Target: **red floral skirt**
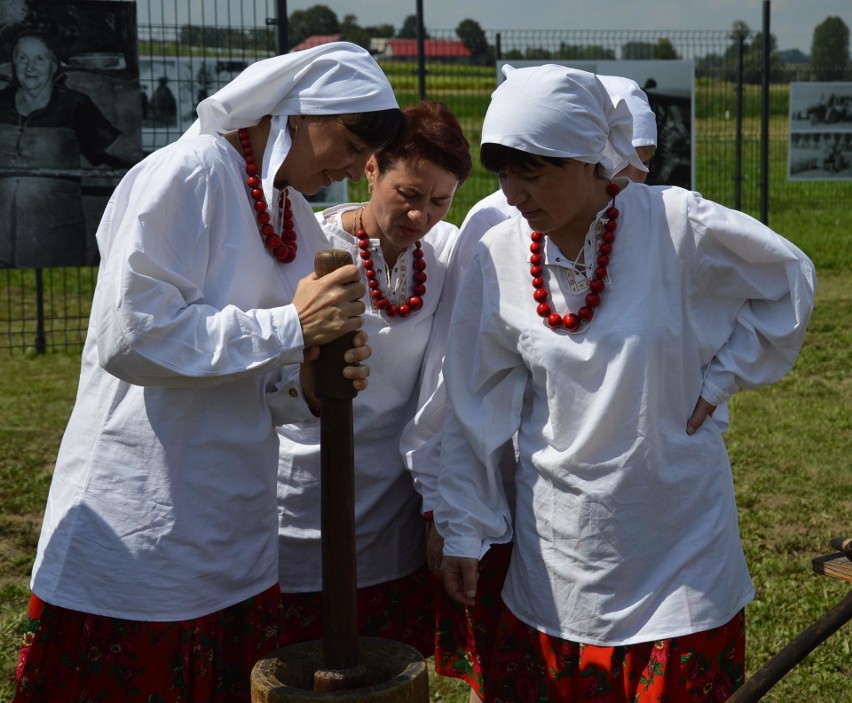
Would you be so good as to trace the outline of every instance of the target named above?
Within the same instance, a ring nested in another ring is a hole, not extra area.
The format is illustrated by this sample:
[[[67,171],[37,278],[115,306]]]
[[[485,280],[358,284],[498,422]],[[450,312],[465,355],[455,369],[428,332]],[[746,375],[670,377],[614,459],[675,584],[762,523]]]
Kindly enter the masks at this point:
[[[491,703],[531,703],[545,700],[554,703],[581,701],[585,703],[722,703],[744,682],[745,648],[744,614],[740,612],[726,625],[710,630],[680,637],[626,646],[606,647],[580,644],[546,635],[520,621],[504,606],[492,662],[487,672],[485,700]]]
[[[426,658],[434,653],[434,608],[432,598],[432,577],[424,566],[411,574],[392,581],[357,589],[358,617],[358,631],[361,636],[380,637],[403,642],[415,648]],[[304,593],[282,593],[279,629],[279,640],[281,648],[307,641],[322,639],[322,592],[308,592]]]
[[[489,659],[495,644],[498,624],[503,608],[501,593],[511,557],[512,544],[494,544],[481,559],[475,606],[466,607],[453,600],[446,592],[440,579],[435,580],[436,639],[435,656],[435,669],[438,674],[466,681],[480,697],[484,697],[484,673],[488,671]]]
[[[255,663],[276,649],[279,604],[278,587],[274,586],[258,595],[226,609],[195,619],[176,622],[131,621],[70,610],[46,603],[33,594],[30,601],[27,624],[18,662],[14,703],[74,702],[217,703],[249,702],[251,695],[250,673]]]

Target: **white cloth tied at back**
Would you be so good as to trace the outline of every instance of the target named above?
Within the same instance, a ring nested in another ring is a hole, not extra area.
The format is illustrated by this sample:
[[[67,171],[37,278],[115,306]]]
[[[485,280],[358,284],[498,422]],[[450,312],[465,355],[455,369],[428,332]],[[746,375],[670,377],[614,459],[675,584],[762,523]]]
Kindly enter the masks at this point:
[[[505,81],[494,91],[483,123],[481,143],[495,143],[540,156],[574,159],[586,163],[599,163],[609,177],[628,163],[643,171],[648,171],[638,158],[632,143],[633,117],[624,99],[612,100],[606,89],[595,74],[559,65],[547,64],[541,66],[517,68],[504,64]]]
[[[633,128],[632,143],[634,147],[657,145],[657,129],[656,116],[649,103],[647,95],[635,81],[627,77],[597,74],[599,79],[606,89],[614,103],[619,99],[624,99],[633,117]]]
[[[250,65],[230,82],[197,105],[198,119],[182,136],[223,133],[255,125],[266,115],[272,115],[272,124],[261,166],[262,187],[267,201],[272,202],[274,177],[289,152],[291,143],[287,122],[289,115],[335,115],[368,112],[398,108],[398,103],[388,79],[374,59],[365,49],[348,42],[331,42],[313,48],[260,60]]]

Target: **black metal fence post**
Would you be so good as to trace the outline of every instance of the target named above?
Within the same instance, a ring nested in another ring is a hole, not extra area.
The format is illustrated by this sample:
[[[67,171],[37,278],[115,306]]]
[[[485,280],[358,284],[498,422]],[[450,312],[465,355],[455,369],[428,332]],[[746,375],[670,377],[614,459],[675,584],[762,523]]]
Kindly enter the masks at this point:
[[[769,149],[770,81],[770,54],[771,50],[770,23],[770,0],[763,0],[763,64],[761,90],[761,145],[760,149],[761,179],[760,208],[760,221],[768,225],[769,168]]]
[[[34,342],[34,346],[36,354],[44,354],[46,350],[45,317],[44,312],[44,296],[43,273],[43,269],[35,269],[36,287],[36,305],[37,309],[36,314],[37,318],[36,323],[36,334]]]
[[[273,18],[267,17],[265,21],[266,26],[275,25],[276,29],[276,51],[279,55],[289,53],[288,34],[288,27],[287,4],[287,0],[276,0],[276,17]]]
[[[424,23],[423,0],[417,0],[416,6],[417,16],[417,43],[418,65],[418,90],[420,100],[426,100],[426,87],[425,78],[426,74],[425,63],[425,34]]]
[[[742,205],[742,155],[744,76],[744,59],[745,35],[741,32],[738,39],[736,94],[735,139],[735,162],[734,185],[734,207],[739,210]]]
[[[287,0],[276,0],[277,14],[277,49],[279,54],[283,54],[288,53],[289,49],[288,36],[288,25]]]

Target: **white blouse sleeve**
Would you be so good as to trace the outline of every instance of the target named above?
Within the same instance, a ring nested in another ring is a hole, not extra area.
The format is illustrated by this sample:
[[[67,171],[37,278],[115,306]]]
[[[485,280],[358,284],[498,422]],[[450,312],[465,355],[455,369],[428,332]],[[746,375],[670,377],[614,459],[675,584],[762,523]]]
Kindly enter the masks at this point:
[[[206,302],[205,290],[220,283],[207,280],[208,269],[216,255],[210,239],[210,229],[233,226],[215,205],[228,196],[196,153],[162,157],[126,177],[111,200],[98,233],[103,259],[92,314],[101,365],[112,374],[135,385],[170,386],[214,385],[245,375],[274,370],[285,364],[302,362],[303,340],[297,313],[292,305],[260,309],[243,309],[230,304],[220,307]],[[145,192],[144,204],[128,202],[127,192]],[[244,285],[261,285],[248,279]],[[222,286],[239,285],[225,281]]]
[[[479,558],[494,543],[505,543],[513,538],[510,505],[504,490],[501,472],[501,459],[507,442],[511,441],[519,425],[527,372],[511,332],[501,322],[497,301],[488,292],[496,289],[490,258],[481,246],[467,270],[456,303],[448,336],[444,372],[447,401],[445,412],[440,474],[438,480],[439,503],[434,512],[435,524],[445,541],[445,555]]]
[[[694,269],[694,323],[698,326],[704,321],[705,328],[696,330],[706,340],[714,334],[712,321],[719,318],[710,309],[721,305],[734,312],[732,331],[722,342],[707,366],[701,396],[716,406],[742,388],[753,389],[776,381],[792,368],[802,345],[814,303],[815,269],[808,257],[790,242],[750,216],[704,199],[693,192],[688,200],[688,217],[696,242]]]

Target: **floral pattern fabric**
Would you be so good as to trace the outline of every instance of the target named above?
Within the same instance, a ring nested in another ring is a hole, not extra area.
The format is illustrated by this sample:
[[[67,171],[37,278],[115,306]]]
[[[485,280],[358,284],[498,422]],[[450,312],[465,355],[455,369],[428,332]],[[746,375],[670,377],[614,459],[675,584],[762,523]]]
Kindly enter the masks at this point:
[[[133,621],[73,611],[46,603],[33,594],[30,601],[27,624],[18,662],[14,703],[39,703],[47,701],[83,703],[250,703],[250,675],[254,664],[277,648],[279,596],[276,585],[255,597],[220,611],[190,620],[175,622],[153,622]]]
[[[744,682],[745,660],[744,614],[740,612],[727,625],[707,631],[679,637],[632,645],[610,647],[581,644],[546,635],[518,620],[507,608],[503,608],[492,663],[487,673],[485,700],[489,703],[565,703],[569,702],[599,703],[723,703]]]
[[[358,615],[358,633],[362,636],[379,637],[403,642],[415,648],[425,657],[433,655],[435,634],[432,589],[433,578],[425,566],[410,574],[395,580],[357,589]],[[322,592],[309,592],[305,593],[281,593],[280,646],[284,647],[307,641],[322,639]]]
[[[474,606],[465,607],[451,599],[440,580],[436,579],[435,590],[436,630],[435,669],[438,674],[466,681],[482,699],[484,695],[484,677],[496,639],[497,627],[503,607],[501,593],[511,555],[512,543],[492,545],[480,561],[479,579],[477,583],[477,598]]]

